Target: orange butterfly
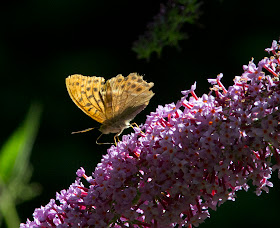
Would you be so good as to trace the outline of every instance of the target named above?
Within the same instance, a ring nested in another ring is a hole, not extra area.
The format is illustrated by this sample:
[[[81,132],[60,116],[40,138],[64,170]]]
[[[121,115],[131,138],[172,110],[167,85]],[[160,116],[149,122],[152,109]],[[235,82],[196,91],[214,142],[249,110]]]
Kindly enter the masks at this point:
[[[116,145],[116,139],[122,132],[126,128],[130,127],[130,121],[147,106],[150,100],[155,95],[150,89],[153,87],[154,83],[147,83],[143,78],[143,77],[135,73],[132,73],[125,77],[120,74],[106,81],[103,77],[95,77],[83,76],[78,74],[72,75],[66,78],[66,86],[69,94],[74,103],[86,114],[103,125],[99,129],[102,133],[96,140],[96,144],[105,144],[97,142],[100,137],[103,134],[116,133],[114,137],[115,143]],[[85,132],[94,129],[92,128],[73,133]]]

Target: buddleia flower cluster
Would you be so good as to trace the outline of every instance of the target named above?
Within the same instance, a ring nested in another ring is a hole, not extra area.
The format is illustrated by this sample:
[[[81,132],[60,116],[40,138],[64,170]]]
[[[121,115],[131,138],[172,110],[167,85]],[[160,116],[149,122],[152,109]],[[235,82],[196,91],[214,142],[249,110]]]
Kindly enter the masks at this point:
[[[273,171],[280,169],[279,144],[279,113],[280,97],[279,74],[280,59],[277,50],[280,46],[274,40],[271,47],[265,50],[273,55],[262,60],[256,65],[252,59],[248,65],[243,65],[244,73],[234,78],[234,84],[228,88],[224,87],[221,80],[223,75],[219,74],[216,78],[208,80],[212,86],[209,95],[205,94],[199,97],[195,94],[196,84],[192,85],[190,90],[182,91],[183,96],[178,102],[160,106],[148,116],[144,125],[134,128],[134,133],[124,136],[117,146],[112,146],[103,157],[92,174],[88,176],[82,167],[77,172],[77,179],[67,190],[63,190],[56,195],[56,201],[52,198],[47,205],[36,209],[33,215],[33,221],[27,220],[26,224],[21,224],[20,228],[31,227],[141,227],[187,227],[197,226],[210,216],[209,209],[216,210],[218,206],[229,200],[235,201],[236,191],[249,189],[249,180],[256,189],[256,194],[260,195],[263,191],[268,192],[273,185],[269,180]],[[86,180],[84,186],[82,179]]]

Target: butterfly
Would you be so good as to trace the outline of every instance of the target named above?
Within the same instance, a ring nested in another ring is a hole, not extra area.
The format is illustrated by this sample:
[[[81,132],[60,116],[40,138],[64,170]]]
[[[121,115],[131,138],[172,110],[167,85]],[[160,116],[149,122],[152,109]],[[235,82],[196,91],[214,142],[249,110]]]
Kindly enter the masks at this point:
[[[66,78],[66,86],[69,94],[72,100],[82,111],[93,119],[101,124],[99,130],[102,134],[97,138],[96,143],[100,145],[105,143],[98,143],[98,139],[104,134],[115,133],[114,139],[116,145],[116,138],[122,133],[124,129],[129,128],[131,120],[148,105],[150,100],[155,95],[150,89],[153,87],[154,83],[149,83],[142,79],[144,78],[136,73],[132,73],[125,77],[120,74],[106,81],[103,77],[89,76],[85,76],[78,74],[71,75]],[[85,132],[94,129],[90,128],[85,130],[73,133]]]

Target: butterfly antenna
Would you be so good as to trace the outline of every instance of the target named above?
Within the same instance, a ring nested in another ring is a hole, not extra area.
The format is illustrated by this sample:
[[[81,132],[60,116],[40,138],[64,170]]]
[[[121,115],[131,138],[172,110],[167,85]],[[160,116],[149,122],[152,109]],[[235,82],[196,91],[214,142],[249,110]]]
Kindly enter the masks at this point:
[[[94,129],[95,128],[89,128],[84,130],[73,132],[70,134],[82,133],[87,132]]]
[[[109,144],[114,144],[112,143],[100,143],[98,142],[99,138],[104,134],[101,134],[101,136],[100,134],[96,140],[96,144],[98,145]]]

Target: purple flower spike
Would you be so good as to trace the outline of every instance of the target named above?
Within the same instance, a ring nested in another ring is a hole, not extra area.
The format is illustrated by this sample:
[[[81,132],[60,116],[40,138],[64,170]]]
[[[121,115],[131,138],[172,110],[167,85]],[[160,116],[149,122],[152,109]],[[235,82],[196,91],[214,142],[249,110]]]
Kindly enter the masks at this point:
[[[264,58],[257,66],[251,60],[248,65],[243,67],[244,73],[240,76],[236,76],[233,85],[226,89],[221,82],[222,74],[218,75],[216,79],[208,79],[213,87],[208,95],[197,97],[194,92],[196,84],[192,86],[190,90],[182,91],[184,97],[178,102],[159,107],[147,117],[146,123],[140,129],[136,127],[134,133],[124,136],[122,141],[108,149],[108,153],[102,159],[91,176],[87,176],[84,169],[80,168],[77,172],[78,178],[68,189],[57,193],[56,202],[52,199],[49,204],[36,210],[33,214],[34,221],[27,220],[26,224],[21,224],[20,228],[31,227],[157,227],[187,227],[197,226],[210,216],[208,209],[216,210],[220,205],[228,200],[234,201],[238,190],[247,190],[249,180],[256,188],[256,194],[260,195],[263,191],[268,192],[273,185],[269,180],[273,170],[280,170],[279,131],[280,112],[279,59],[279,54],[269,58]],[[274,40],[272,48],[267,50],[276,52],[279,46]],[[80,182],[81,177],[87,180],[86,187]]]

